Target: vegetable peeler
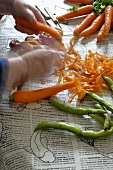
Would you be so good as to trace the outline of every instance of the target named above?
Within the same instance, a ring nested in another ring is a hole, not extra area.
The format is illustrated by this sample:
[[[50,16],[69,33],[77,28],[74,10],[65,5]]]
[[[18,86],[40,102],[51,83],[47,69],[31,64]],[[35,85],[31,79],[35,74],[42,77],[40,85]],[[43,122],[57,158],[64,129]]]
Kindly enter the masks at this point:
[[[43,10],[39,8],[35,5],[35,6],[40,12],[46,21],[46,22],[49,26],[56,27],[60,29],[62,29],[62,28],[58,21],[52,13],[48,6],[44,7],[44,10]]]

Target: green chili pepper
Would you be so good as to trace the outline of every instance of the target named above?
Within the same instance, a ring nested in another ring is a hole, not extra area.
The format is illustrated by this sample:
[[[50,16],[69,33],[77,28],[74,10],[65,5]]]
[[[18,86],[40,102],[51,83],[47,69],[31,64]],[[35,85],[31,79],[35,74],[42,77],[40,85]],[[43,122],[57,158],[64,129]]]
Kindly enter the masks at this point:
[[[81,115],[97,114],[103,114],[106,112],[102,109],[98,109],[90,108],[84,108],[71,106],[60,102],[54,98],[52,97],[50,98],[49,99],[50,103],[61,110],[69,113]]]
[[[65,130],[69,132],[72,132],[74,134],[83,135],[81,136],[92,138],[97,138],[107,136],[113,134],[113,126],[108,130],[109,129],[105,130],[101,130],[96,132],[97,131],[88,131],[90,130],[86,131],[82,130],[77,126],[71,125],[67,123],[61,122],[53,122],[43,121],[45,122],[41,122],[36,126],[35,131],[39,130],[40,129],[45,129],[52,128],[56,129]]]
[[[101,105],[106,107],[109,111],[113,112],[113,105],[99,96],[98,95],[91,92],[88,92],[87,90],[86,94],[92,98],[92,99],[96,101]]]
[[[113,91],[113,80],[110,78],[106,76],[102,75],[103,78],[111,90]]]

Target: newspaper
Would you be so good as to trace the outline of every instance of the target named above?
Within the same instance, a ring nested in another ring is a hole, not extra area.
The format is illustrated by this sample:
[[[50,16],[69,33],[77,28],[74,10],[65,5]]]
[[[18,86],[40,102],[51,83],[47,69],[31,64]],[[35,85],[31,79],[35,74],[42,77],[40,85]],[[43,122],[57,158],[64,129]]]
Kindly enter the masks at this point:
[[[46,99],[31,103],[25,104],[20,104],[9,101],[7,94],[4,99],[0,101],[0,170],[107,170],[113,170],[113,136],[95,139],[87,138],[81,136],[75,135],[67,131],[50,129],[45,130],[41,130],[34,132],[34,130],[37,124],[42,121],[56,121],[65,122],[71,124],[75,124],[84,129],[98,130],[103,128],[103,126],[92,120],[88,117],[79,116],[70,114],[59,110],[50,104],[49,100]],[[12,57],[16,54],[10,50],[9,45],[10,40],[16,38],[22,41],[27,35],[19,32],[14,29],[14,19],[10,16],[6,16],[3,22],[0,22],[0,57]],[[113,35],[111,31],[110,34],[101,42],[97,44],[96,41],[96,34],[84,39],[79,37],[75,43],[75,48],[79,51],[80,55],[84,57],[89,49],[93,51],[93,52],[97,51],[105,55],[112,56]],[[43,0],[39,2],[34,2],[41,7],[47,6],[51,7],[52,12],[57,15],[64,12],[64,8],[68,8],[72,5],[65,4],[60,0],[59,1],[55,0],[51,2],[51,0],[47,1]],[[83,18],[78,18],[69,21],[66,23],[61,25],[64,31],[64,35],[63,39],[65,46],[69,47],[69,41],[73,34],[73,31],[72,31]],[[57,82],[57,77],[53,76],[46,78],[46,83],[42,85],[41,82],[41,78],[35,81],[31,81],[25,84],[25,89],[31,89],[44,87],[49,86]],[[87,98],[81,103],[75,98],[70,105],[85,107],[93,107],[93,102]],[[56,96],[58,100],[67,103],[68,101],[68,91],[66,90],[63,92],[61,92]],[[112,103],[113,101],[113,97],[111,93],[106,91],[100,95],[107,100]]]

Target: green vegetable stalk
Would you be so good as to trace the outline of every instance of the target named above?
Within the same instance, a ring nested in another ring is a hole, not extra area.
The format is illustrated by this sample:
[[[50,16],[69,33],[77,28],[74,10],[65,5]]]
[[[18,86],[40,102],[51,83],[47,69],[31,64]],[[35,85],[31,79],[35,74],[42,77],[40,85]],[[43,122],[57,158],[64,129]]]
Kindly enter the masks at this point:
[[[113,0],[95,0],[92,5],[93,5],[94,11],[94,12],[98,14],[103,13],[106,7],[106,6],[110,5],[113,6]]]

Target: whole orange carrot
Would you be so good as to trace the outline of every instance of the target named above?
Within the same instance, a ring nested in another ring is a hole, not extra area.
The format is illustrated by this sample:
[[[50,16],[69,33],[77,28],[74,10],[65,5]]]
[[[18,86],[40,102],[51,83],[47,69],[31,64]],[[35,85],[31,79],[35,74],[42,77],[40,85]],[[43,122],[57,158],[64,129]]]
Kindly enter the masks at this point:
[[[91,25],[91,26],[86,29],[82,31],[80,35],[83,37],[86,37],[94,33],[99,30],[99,28],[103,25],[105,17],[104,13],[101,14],[95,19]]]
[[[103,41],[102,40],[106,35],[108,35],[109,31],[110,31],[113,17],[113,7],[110,5],[108,5],[105,9],[105,22],[101,28],[97,36],[97,42]]]
[[[64,0],[64,2],[71,2],[77,4],[90,5],[94,2],[91,0]]]
[[[57,39],[62,39],[62,35],[58,32],[59,31],[49,26],[37,21],[37,23],[36,24],[32,24],[28,22],[28,21],[23,18],[16,18],[16,24],[18,24],[24,27],[25,27],[29,28],[33,30],[37,33],[40,31],[44,31],[44,32],[48,33]]]
[[[11,94],[10,99],[14,98],[13,99],[14,101],[18,103],[24,103],[35,102],[35,101],[50,97],[57,94],[57,93],[67,89],[71,89],[71,88],[75,87],[75,81],[70,81],[72,82],[68,82],[61,84],[59,84],[49,87],[37,90],[20,90],[13,93],[13,97]]]
[[[87,15],[87,16],[78,26],[74,31],[74,35],[78,35],[80,33],[85,29],[96,19],[98,15],[96,13],[92,12],[92,13]]]
[[[88,5],[80,7],[78,9],[70,12],[68,12],[60,16],[55,17],[58,19],[56,20],[62,21],[66,19],[68,19],[80,16],[89,14],[90,13],[93,11],[93,6],[91,5]]]
[[[105,11],[105,23],[104,34],[107,35],[108,35],[109,32],[111,27],[111,23],[113,18],[113,7],[111,5],[107,5],[109,6],[106,6]]]
[[[105,36],[105,31],[104,33],[105,27],[105,23],[104,23],[99,31],[97,35],[97,42],[103,41],[102,40]]]

